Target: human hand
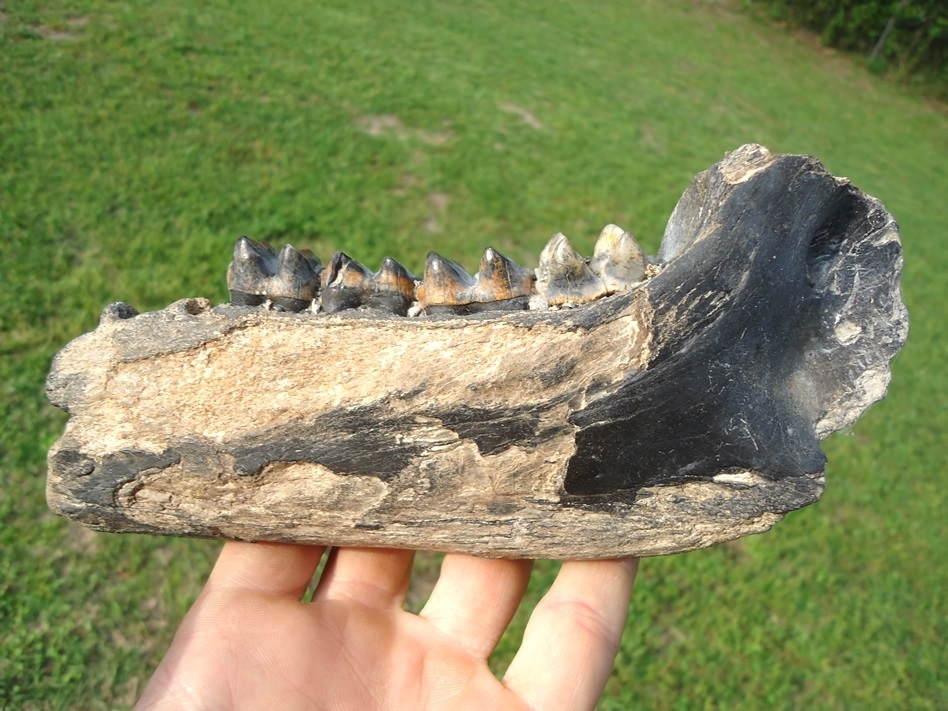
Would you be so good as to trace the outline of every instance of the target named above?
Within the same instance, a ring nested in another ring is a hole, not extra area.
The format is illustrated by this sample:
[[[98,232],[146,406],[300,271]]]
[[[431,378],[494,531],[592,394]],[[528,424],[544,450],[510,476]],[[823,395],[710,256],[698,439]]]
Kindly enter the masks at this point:
[[[593,709],[610,674],[620,641],[638,561],[565,561],[554,583],[532,612],[521,646],[502,680],[497,680],[486,662],[517,609],[530,578],[531,561],[492,560],[457,554],[446,554],[438,581],[419,615],[402,609],[412,573],[412,551],[345,548],[333,550],[310,603],[300,602],[326,549],[301,545],[227,542],[202,593],[185,618],[169,650],[151,680],[136,709],[354,709],[432,710],[436,709],[517,710]]]

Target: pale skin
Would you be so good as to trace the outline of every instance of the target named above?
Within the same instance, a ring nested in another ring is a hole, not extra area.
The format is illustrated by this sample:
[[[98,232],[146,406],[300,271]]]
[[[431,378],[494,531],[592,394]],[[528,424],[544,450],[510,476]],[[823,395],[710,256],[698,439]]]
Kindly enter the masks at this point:
[[[349,548],[333,550],[310,603],[301,600],[326,549],[312,546],[227,542],[204,589],[185,618],[136,709],[266,709],[387,710],[570,711],[594,708],[605,686],[620,643],[638,561],[565,561],[553,585],[532,612],[521,646],[503,678],[498,680],[488,667],[488,658],[509,624],[525,592],[532,565],[531,561],[493,560],[448,553],[431,596],[418,615],[403,608],[411,576],[413,552]]]

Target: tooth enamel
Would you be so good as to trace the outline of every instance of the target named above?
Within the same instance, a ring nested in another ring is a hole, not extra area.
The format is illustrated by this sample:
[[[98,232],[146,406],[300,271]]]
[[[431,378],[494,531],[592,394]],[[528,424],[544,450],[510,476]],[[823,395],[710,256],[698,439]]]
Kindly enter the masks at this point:
[[[521,267],[489,246],[483,253],[478,273],[475,278],[475,284],[471,291],[471,300],[480,303],[499,302],[517,298],[524,298],[523,308],[527,308],[527,301],[532,292],[535,277],[532,271]]]
[[[550,240],[541,253],[536,275],[536,288],[538,293],[545,297],[550,306],[572,303],[587,303],[606,295],[607,291],[604,284],[574,248],[566,236],[558,232]]]
[[[416,278],[403,265],[387,256],[372,279],[373,291],[366,296],[365,305],[374,308],[378,308],[399,315],[406,316],[415,298],[415,286]]]
[[[475,279],[458,263],[443,257],[432,251],[427,256],[424,276],[416,291],[417,298],[421,306],[427,311],[432,307],[459,307],[470,303],[470,291],[475,283]]]
[[[298,312],[307,308],[317,296],[321,263],[309,250],[299,251],[287,243],[279,254],[276,274],[268,280],[266,292],[271,301],[279,308],[290,311]]]
[[[357,308],[364,303],[366,296],[373,288],[373,274],[363,265],[342,252],[335,252],[321,276],[321,310],[327,313],[336,313],[343,310]]]
[[[599,276],[610,294],[628,289],[631,285],[644,279],[646,260],[644,252],[632,234],[613,224],[609,224],[602,231],[595,247],[594,254],[589,266],[592,271]]]
[[[390,257],[386,257],[375,275],[376,289],[380,292],[397,292],[413,298],[415,277],[402,265]]]
[[[227,281],[232,303],[253,306],[265,303],[267,296],[266,288],[268,280],[277,272],[277,257],[270,244],[258,242],[243,235],[235,244],[232,261],[227,268]]]

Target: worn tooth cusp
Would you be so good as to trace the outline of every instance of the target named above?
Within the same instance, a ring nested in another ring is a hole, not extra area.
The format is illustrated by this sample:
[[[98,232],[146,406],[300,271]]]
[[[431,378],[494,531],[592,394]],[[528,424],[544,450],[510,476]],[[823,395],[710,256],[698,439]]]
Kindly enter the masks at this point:
[[[335,252],[321,275],[322,310],[327,313],[336,313],[344,310],[357,308],[364,303],[367,295],[374,289],[372,272],[361,263],[352,259],[343,252]]]
[[[402,265],[388,256],[384,259],[379,270],[374,273],[364,265],[342,252],[337,252],[331,259],[321,277],[321,308],[326,313],[337,313],[341,311],[363,307],[378,309],[405,317],[414,300],[416,278]]]
[[[297,250],[288,244],[278,253],[276,274],[268,281],[267,295],[275,307],[286,311],[299,312],[309,307],[317,296],[319,288],[319,281],[322,265],[316,256],[309,250]]]
[[[427,254],[424,276],[417,288],[416,293],[419,304],[427,313],[453,313],[460,314],[469,313],[470,293],[476,280],[458,263],[432,251]]]
[[[258,242],[243,235],[235,244],[232,261],[227,268],[227,281],[232,303],[245,306],[256,306],[264,303],[268,299],[267,288],[270,278],[277,272],[277,255],[267,242]]]
[[[613,224],[609,224],[602,231],[595,246],[594,255],[589,265],[591,270],[600,277],[609,294],[623,291],[644,279],[646,266],[646,256],[632,234]]]
[[[416,278],[402,264],[387,256],[383,261],[378,271],[373,276],[372,282],[374,288],[367,294],[364,304],[369,307],[381,309],[402,316],[406,316],[415,298],[415,290]]]
[[[557,233],[549,241],[541,253],[536,275],[536,288],[538,293],[545,298],[550,306],[574,303],[578,304],[591,302],[604,296],[608,293],[604,283],[592,270],[584,258],[575,250],[567,237],[561,233]]]
[[[430,251],[427,259],[424,278],[417,288],[418,304],[428,313],[451,313],[461,315],[491,310],[523,310],[528,308],[535,278],[533,271],[525,269],[490,247],[484,251],[477,274],[472,276],[458,263]]]
[[[471,303],[479,305],[483,310],[520,310],[528,308],[529,300],[535,280],[535,276],[532,270],[522,268],[514,262],[492,248],[488,247],[483,254],[475,281],[470,293]]]

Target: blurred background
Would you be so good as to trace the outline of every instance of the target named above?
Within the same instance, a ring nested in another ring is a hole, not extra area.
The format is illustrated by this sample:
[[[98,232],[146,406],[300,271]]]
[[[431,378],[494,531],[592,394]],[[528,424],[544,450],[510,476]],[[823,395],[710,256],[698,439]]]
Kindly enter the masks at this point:
[[[948,545],[945,484],[948,387],[945,274],[948,270],[948,119],[943,66],[924,55],[948,36],[939,2],[876,2],[857,43],[787,10],[793,3],[743,3],[738,0],[662,0],[579,2],[329,2],[0,0],[0,682],[0,709],[125,708],[133,704],[207,575],[220,543],[95,533],[49,514],[44,501],[45,455],[66,421],[44,398],[44,381],[52,355],[72,338],[95,327],[101,307],[117,299],[151,311],[187,295],[226,300],[225,269],[239,235],[312,249],[325,261],[338,248],[373,268],[388,254],[419,274],[430,248],[473,269],[488,244],[531,268],[549,236],[561,230],[587,255],[604,224],[619,223],[655,254],[666,220],[692,177],[743,143],[759,142],[774,152],[811,154],[883,202],[901,224],[905,255],[904,292],[912,320],[908,344],[894,362],[890,394],[850,430],[827,440],[827,489],[822,502],[790,515],[769,533],[702,551],[643,561],[620,653],[600,709],[948,709]],[[540,561],[522,609],[492,662],[501,673],[515,650],[531,607],[555,577],[556,563]],[[419,555],[411,605],[420,605],[437,570],[437,555]],[[894,26],[873,56],[891,17]]]

